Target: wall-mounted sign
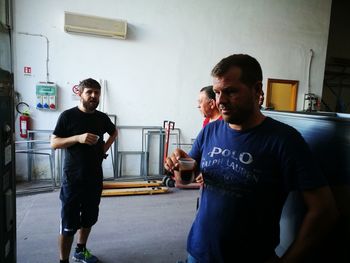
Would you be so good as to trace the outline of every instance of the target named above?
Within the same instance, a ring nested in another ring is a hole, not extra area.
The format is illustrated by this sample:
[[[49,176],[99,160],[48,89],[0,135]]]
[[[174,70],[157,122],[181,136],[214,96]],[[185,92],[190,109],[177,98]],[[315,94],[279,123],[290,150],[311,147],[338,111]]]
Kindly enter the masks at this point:
[[[32,70],[31,67],[25,66],[24,69],[24,74],[27,75],[31,75]]]

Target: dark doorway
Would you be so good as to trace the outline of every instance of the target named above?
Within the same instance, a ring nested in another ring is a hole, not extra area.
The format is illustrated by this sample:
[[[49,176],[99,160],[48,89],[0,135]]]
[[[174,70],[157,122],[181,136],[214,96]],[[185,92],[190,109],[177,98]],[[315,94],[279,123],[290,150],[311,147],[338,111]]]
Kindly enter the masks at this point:
[[[332,5],[330,22],[328,43],[326,59],[325,71],[322,98],[321,110],[325,111],[350,113],[350,36],[349,32],[350,24],[349,14],[350,6],[350,1],[337,0],[333,0]]]

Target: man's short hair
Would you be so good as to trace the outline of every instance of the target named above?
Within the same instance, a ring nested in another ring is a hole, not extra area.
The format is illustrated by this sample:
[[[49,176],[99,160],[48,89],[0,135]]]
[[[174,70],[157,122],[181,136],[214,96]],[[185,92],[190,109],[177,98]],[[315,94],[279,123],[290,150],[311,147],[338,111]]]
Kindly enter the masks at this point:
[[[246,54],[233,54],[221,60],[212,70],[211,75],[214,77],[221,77],[225,75],[232,67],[237,67],[241,69],[241,74],[240,81],[245,84],[249,86],[253,85],[257,82],[262,80],[262,70],[260,65],[258,61],[253,57]]]
[[[101,86],[100,86],[99,82],[98,82],[95,80],[91,78],[90,78],[83,80],[79,83],[78,88],[79,88],[79,92],[82,93],[85,88],[91,88],[101,90]]]
[[[213,86],[205,86],[207,87],[203,87],[200,91],[201,92],[205,92],[208,98],[211,99],[215,100],[215,94],[213,90]]]

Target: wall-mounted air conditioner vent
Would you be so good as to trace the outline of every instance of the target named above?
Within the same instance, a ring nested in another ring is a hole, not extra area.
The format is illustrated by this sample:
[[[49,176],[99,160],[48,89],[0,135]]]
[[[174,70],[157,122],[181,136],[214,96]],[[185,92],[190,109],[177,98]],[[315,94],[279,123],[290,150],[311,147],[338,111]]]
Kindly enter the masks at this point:
[[[65,12],[65,19],[64,30],[69,33],[75,33],[88,34],[98,36],[108,37],[112,38],[125,39],[127,32],[127,21],[115,19],[111,19],[94,16],[84,15],[69,12]]]

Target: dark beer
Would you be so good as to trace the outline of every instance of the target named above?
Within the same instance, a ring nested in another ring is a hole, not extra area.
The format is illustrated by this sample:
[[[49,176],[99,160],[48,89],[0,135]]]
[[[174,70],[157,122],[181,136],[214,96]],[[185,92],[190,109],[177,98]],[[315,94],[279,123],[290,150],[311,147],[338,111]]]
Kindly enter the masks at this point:
[[[181,158],[177,161],[179,161],[179,172],[180,172],[179,176],[182,184],[188,184],[193,182],[194,180],[195,161],[194,159],[188,158]]]
[[[180,173],[181,179],[183,182],[184,183],[191,183],[193,179],[193,171],[191,170],[180,170]]]

